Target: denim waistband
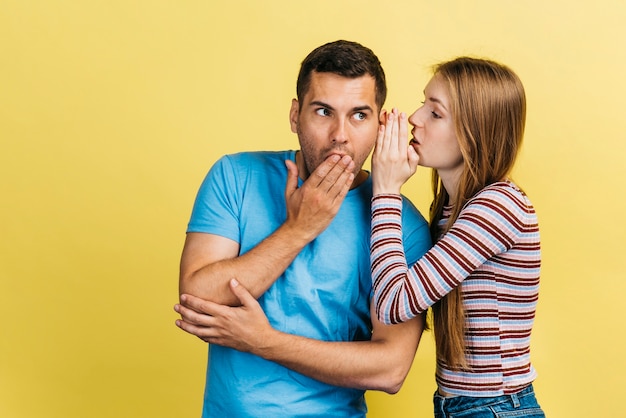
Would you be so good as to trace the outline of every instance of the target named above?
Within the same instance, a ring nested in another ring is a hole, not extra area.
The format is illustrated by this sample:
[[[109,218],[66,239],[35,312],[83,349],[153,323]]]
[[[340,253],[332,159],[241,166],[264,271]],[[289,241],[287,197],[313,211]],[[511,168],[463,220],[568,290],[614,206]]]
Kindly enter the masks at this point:
[[[503,402],[510,401],[513,407],[518,407],[520,404],[519,398],[534,394],[533,384],[530,384],[523,389],[513,394],[496,396],[494,397],[472,397],[466,396],[444,397],[435,392],[433,400],[436,409],[445,408],[448,410],[455,410],[457,407],[470,408],[474,406],[487,406]]]

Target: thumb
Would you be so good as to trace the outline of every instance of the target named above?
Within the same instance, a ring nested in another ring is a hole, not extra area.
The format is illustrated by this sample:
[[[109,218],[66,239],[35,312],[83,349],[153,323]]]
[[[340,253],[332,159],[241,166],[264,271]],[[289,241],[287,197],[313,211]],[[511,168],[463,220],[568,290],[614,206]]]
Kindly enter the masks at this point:
[[[287,197],[291,195],[297,189],[298,179],[298,169],[295,163],[290,160],[286,160],[285,162],[288,172],[286,185],[285,190],[285,196]]]
[[[234,295],[238,298],[241,303],[243,307],[248,307],[251,305],[257,304],[256,300],[249,292],[245,287],[240,284],[235,278],[230,280],[230,288]]]

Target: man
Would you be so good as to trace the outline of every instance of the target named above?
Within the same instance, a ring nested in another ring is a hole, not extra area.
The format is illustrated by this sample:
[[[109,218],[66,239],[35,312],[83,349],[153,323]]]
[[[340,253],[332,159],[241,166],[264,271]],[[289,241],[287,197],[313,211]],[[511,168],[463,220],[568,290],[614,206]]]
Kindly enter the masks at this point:
[[[175,307],[182,317],[176,325],[210,343],[203,417],[269,417],[328,416],[365,417],[364,389],[376,389],[394,393],[400,388],[409,369],[423,329],[422,317],[401,325],[386,326],[378,322],[370,307],[371,282],[369,260],[371,178],[361,167],[375,144],[386,93],[385,75],[374,52],[354,42],[336,41],[315,49],[303,61],[297,83],[297,100],[293,99],[290,111],[291,130],[298,135],[300,151],[242,153],[223,157],[211,169],[201,187],[195,203],[182,256],[180,282],[181,303]],[[404,242],[409,260],[414,262],[431,246],[427,224],[416,209],[406,200],[403,208]]]

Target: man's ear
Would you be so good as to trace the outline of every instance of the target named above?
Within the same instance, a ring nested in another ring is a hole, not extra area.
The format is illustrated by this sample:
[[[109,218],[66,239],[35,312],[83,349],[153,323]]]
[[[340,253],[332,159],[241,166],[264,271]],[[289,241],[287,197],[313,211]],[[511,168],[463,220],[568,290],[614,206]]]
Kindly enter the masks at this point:
[[[291,129],[293,133],[297,133],[298,120],[299,112],[299,104],[298,100],[294,98],[292,101],[291,107],[289,115]]]
[[[387,112],[385,109],[381,109],[379,113],[379,124],[385,125],[386,124]]]

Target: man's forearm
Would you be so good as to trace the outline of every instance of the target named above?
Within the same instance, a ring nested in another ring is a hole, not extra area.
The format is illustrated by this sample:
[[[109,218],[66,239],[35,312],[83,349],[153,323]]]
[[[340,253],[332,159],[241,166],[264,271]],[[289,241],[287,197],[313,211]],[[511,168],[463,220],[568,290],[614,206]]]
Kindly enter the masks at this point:
[[[230,279],[235,278],[246,287],[255,298],[260,297],[275,281],[285,270],[297,255],[312,238],[305,235],[285,223],[277,230],[251,250],[242,255],[214,262],[196,269],[189,267],[185,268],[185,253],[181,265],[180,294],[189,294],[218,303],[233,306],[237,306],[239,302],[229,289],[228,283]]]
[[[181,261],[180,286],[180,294],[187,293],[222,304],[234,305],[238,303],[228,289],[230,279],[235,278],[248,289],[256,299],[263,294],[285,270],[303,248],[328,226],[338,211],[352,183],[354,163],[349,156],[332,155],[319,165],[302,186],[298,188],[298,169],[292,161],[286,161],[288,176],[285,191],[287,218],[278,229],[246,254],[239,255],[239,246],[233,241],[222,238],[201,238],[203,234],[196,234],[193,239],[186,241]]]
[[[270,338],[265,346],[252,348],[250,352],[264,358],[273,361],[302,374],[332,385],[369,390],[380,390],[389,393],[396,393],[401,387],[410,368],[417,345],[419,341],[419,337],[404,347],[393,345],[388,341],[330,342],[316,340],[275,331],[274,335]]]

